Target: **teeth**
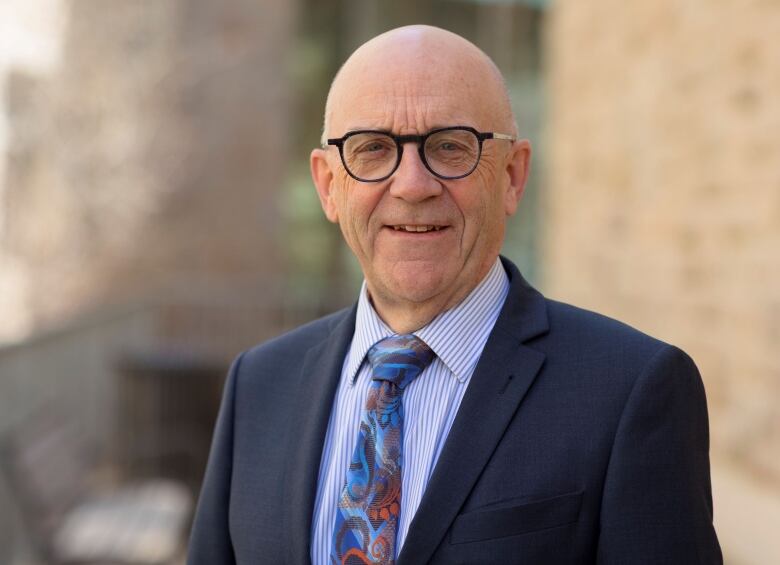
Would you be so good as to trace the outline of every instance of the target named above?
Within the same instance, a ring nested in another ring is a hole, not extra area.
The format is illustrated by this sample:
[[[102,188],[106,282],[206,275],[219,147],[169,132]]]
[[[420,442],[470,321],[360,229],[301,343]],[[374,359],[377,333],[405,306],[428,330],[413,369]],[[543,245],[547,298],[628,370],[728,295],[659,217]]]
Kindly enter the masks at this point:
[[[440,226],[426,225],[428,226],[418,225],[398,225],[393,227],[396,231],[419,232],[438,231],[442,228]]]

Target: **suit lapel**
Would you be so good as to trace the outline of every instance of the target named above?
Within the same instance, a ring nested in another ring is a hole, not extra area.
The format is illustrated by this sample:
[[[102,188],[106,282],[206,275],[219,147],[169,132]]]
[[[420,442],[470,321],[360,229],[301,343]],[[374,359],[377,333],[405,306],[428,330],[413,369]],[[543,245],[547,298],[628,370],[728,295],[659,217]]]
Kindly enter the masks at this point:
[[[397,562],[401,565],[427,563],[452,523],[491,456],[545,359],[545,355],[521,343],[548,330],[545,301],[543,297],[526,283],[512,263],[503,261],[511,281],[509,295],[477,365],[443,449],[411,525]]]
[[[293,426],[285,475],[285,499],[287,503],[284,514],[285,528],[287,534],[288,562],[298,564],[310,563],[310,544],[312,515],[316,493],[319,467],[330,414],[346,353],[354,333],[355,311],[354,306],[336,324],[328,338],[305,353],[298,389],[297,409],[289,415]]]

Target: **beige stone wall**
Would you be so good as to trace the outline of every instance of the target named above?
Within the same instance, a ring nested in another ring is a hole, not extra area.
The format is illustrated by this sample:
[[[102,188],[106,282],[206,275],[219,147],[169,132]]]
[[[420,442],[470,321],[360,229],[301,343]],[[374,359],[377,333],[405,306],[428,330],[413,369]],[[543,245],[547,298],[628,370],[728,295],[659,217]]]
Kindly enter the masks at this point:
[[[549,157],[544,194],[546,214],[542,263],[548,294],[617,317],[687,350],[700,366],[708,393],[714,456],[732,459],[754,474],[780,485],[780,3],[756,0],[655,0],[646,2],[562,0],[553,4],[547,32],[549,83]]]

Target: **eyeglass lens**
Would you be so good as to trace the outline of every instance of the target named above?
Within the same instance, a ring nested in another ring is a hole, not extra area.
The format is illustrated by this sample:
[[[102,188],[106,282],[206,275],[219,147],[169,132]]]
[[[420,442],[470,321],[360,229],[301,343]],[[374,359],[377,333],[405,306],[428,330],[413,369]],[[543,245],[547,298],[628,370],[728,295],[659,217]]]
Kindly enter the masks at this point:
[[[423,150],[427,164],[434,173],[443,177],[456,177],[468,174],[475,168],[480,154],[478,138],[471,131],[454,129],[434,133],[426,139]],[[396,166],[398,159],[398,148],[393,138],[386,134],[374,132],[367,132],[353,135],[346,139],[343,146],[343,154],[346,167],[355,176],[364,180],[376,180],[388,176]]]

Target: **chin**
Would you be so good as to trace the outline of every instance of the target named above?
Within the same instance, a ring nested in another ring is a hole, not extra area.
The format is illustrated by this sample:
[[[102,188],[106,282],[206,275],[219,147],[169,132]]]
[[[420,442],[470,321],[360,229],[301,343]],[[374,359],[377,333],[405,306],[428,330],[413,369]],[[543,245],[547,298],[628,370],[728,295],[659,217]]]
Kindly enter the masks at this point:
[[[396,264],[392,270],[384,280],[386,289],[390,295],[401,300],[420,303],[425,302],[438,295],[445,288],[449,286],[444,268],[437,264],[428,264],[417,262],[413,262],[409,264]]]

